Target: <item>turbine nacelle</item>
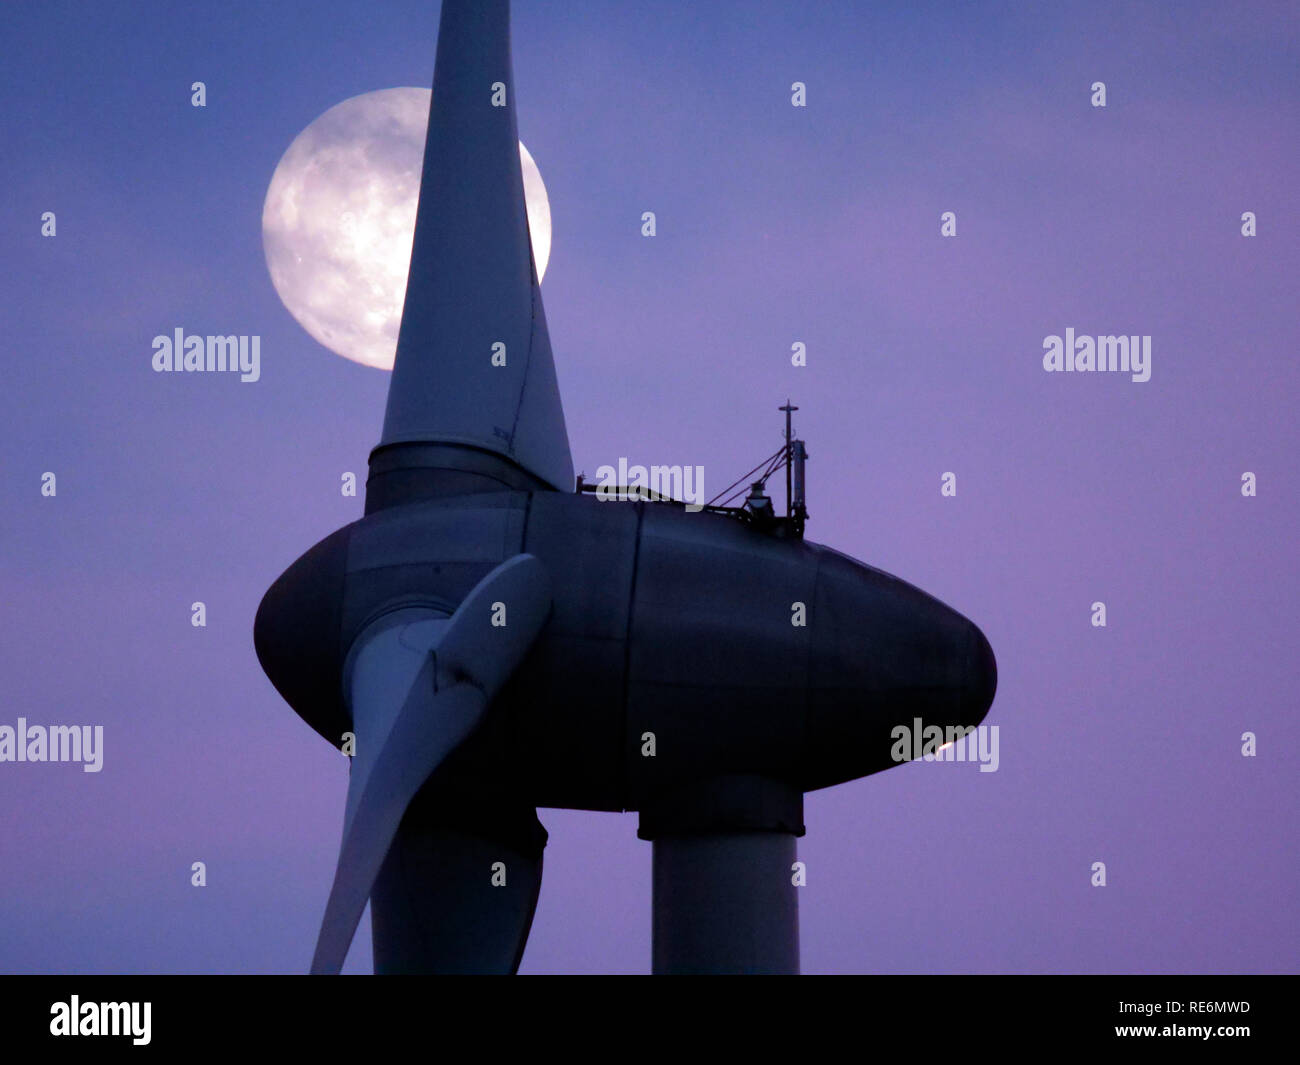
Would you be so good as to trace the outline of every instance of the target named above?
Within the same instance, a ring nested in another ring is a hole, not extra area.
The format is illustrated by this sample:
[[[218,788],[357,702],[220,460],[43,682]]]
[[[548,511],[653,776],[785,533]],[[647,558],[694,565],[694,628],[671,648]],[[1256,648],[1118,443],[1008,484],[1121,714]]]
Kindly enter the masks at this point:
[[[258,614],[254,638],[266,674],[306,721],[338,747],[354,722],[345,696],[344,665],[356,641],[388,611],[419,607],[450,616],[476,582],[516,554],[534,556],[550,578],[552,607],[528,654],[491,707],[497,730],[490,759],[531,805],[613,810],[639,810],[686,781],[749,774],[779,780],[802,792],[865,776],[894,764],[892,729],[916,720],[945,729],[979,725],[991,703],[996,683],[994,657],[981,631],[961,615],[905,582],[816,544],[772,539],[726,516],[688,513],[673,504],[603,502],[587,496],[517,492],[490,492],[398,506],[368,515],[313,547],[271,587]],[[504,628],[509,627],[511,602],[500,600]],[[643,753],[651,735],[654,755]]]

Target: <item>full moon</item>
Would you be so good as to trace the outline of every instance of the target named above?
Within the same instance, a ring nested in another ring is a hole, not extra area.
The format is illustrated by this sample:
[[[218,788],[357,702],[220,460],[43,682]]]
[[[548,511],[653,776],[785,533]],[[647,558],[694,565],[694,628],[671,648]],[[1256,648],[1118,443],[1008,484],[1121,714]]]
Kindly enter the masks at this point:
[[[396,88],[362,94],[341,102],[318,117],[295,138],[275,168],[261,215],[264,249],[271,280],[284,305],[313,338],[341,356],[372,367],[392,370],[407,282],[431,96],[430,89]],[[545,272],[551,241],[550,210],[545,188],[534,160],[521,141],[520,151],[530,236],[539,279]]]

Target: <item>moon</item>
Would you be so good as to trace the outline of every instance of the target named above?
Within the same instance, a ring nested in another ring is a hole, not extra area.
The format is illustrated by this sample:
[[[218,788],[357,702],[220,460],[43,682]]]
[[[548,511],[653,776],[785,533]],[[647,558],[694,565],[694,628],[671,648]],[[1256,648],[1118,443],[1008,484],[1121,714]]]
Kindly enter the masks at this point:
[[[357,363],[392,370],[406,288],[432,90],[403,87],[370,92],[347,99],[321,114],[294,139],[275,168],[265,199],[262,216],[263,245],[268,269],[277,294],[294,318],[323,346]],[[545,187],[532,155],[519,143],[530,236],[539,279],[545,272],[551,244],[550,209]]]

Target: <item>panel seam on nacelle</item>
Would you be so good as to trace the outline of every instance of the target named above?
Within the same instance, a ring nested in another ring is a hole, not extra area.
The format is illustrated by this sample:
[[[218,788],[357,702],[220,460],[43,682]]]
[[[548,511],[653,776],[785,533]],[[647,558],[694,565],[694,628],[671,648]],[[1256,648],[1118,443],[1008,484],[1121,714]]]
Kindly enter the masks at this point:
[[[621,736],[623,748],[621,759],[620,787],[621,791],[619,802],[620,808],[626,813],[629,787],[628,735],[631,676],[632,629],[635,612],[636,595],[639,578],[639,559],[646,503],[639,501],[633,504],[637,514],[633,548],[630,584],[624,642],[624,674]]]
[[[802,745],[799,754],[799,789],[805,790],[811,771],[810,756],[811,742],[810,733],[814,649],[817,641],[811,637],[812,626],[807,627],[805,645],[805,677],[803,698]],[[826,555],[819,549],[816,553],[817,560],[812,585],[812,597],[811,610],[816,611],[818,602],[822,567]],[[816,624],[818,619],[814,618],[812,624]]]

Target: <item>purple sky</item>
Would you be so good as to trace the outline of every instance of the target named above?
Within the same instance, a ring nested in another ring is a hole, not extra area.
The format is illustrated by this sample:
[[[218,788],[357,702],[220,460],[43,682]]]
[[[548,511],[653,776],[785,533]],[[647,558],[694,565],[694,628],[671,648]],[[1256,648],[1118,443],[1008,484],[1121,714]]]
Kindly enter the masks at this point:
[[[702,464],[709,496],[776,448],[787,394],[810,452],[808,536],[917,584],[980,624],[999,657],[1000,768],[916,763],[807,797],[800,938],[805,972],[1293,971],[1297,968],[1298,500],[1300,23],[1293,4],[1097,4],[601,3],[518,0],[513,41],[520,130],[548,184],[555,236],[543,292],[577,470],[629,461]],[[0,763],[0,972],[305,972],[330,884],[341,826],[347,764],[276,696],[252,653],[252,616],[268,583],[305,548],[362,512],[337,490],[342,471],[363,472],[381,426],[388,375],[347,362],[314,343],[279,303],[262,260],[260,209],[275,163],[296,134],[329,106],[364,91],[431,81],[437,11],[432,3],[48,4],[0,7],[0,170],[6,387],[0,391],[0,601],[6,693],[0,723],[103,724],[105,768]],[[648,972],[650,961],[650,845],[635,838],[636,816],[546,810],[546,877],[522,972]],[[151,372],[151,338],[175,329],[261,335],[262,378]],[[1065,331],[1152,335],[1152,379],[1043,372],[1042,338]],[[355,941],[347,971],[370,970],[368,919]],[[189,106],[191,81],[207,82],[208,108]],[[789,106],[793,80],[808,83],[808,108]],[[958,237],[938,236],[944,210],[958,213]],[[942,472],[958,473],[958,497],[940,498]],[[191,601],[207,603],[207,628],[190,627]],[[208,863],[208,887],[189,886],[194,860]],[[1108,604],[1105,630],[1088,623],[1093,600]],[[41,238],[41,212],[57,212],[58,236]],[[808,367],[789,366],[793,341],[808,344]],[[639,236],[644,210],[657,212],[658,237]],[[1241,757],[1242,732],[1258,734],[1258,757]],[[1258,498],[1240,496],[1245,470],[1258,474]],[[58,474],[57,498],[39,495],[45,470]],[[1258,214],[1258,237],[1240,235],[1245,210]],[[1107,862],[1108,886],[1089,886],[1096,860]],[[1088,103],[1096,80],[1107,83],[1108,107]]]

